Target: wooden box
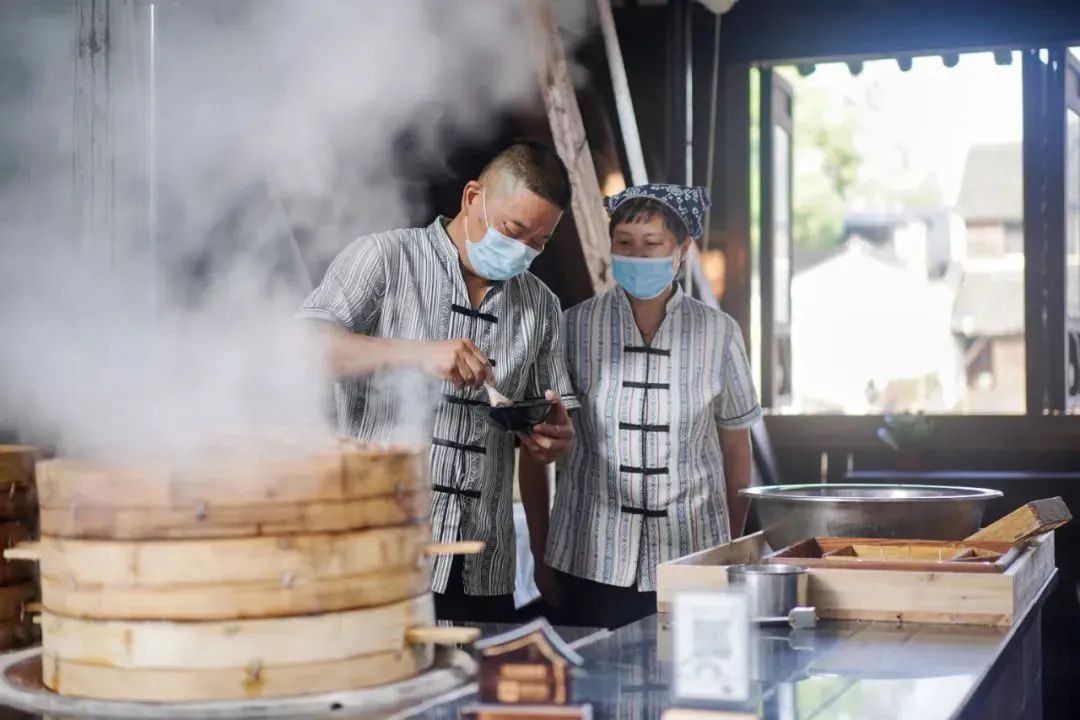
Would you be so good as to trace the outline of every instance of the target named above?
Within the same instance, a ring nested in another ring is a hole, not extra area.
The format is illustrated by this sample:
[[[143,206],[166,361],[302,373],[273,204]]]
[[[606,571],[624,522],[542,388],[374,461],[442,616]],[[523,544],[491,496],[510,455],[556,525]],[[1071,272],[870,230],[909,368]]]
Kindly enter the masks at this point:
[[[957,572],[809,567],[808,603],[815,606],[820,619],[1010,626],[1020,615],[1054,571],[1054,537],[1048,533],[1032,543],[1002,572]],[[727,566],[761,561],[767,551],[763,535],[757,533],[660,565],[658,572],[658,604],[661,611],[669,611],[674,595],[683,590],[706,590],[727,585]]]

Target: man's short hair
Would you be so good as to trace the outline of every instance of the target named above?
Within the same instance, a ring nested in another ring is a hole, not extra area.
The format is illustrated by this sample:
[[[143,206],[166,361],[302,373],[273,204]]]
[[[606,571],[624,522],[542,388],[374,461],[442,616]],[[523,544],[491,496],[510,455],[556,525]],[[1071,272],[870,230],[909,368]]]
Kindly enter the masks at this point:
[[[542,142],[527,139],[513,141],[496,155],[485,167],[481,174],[481,179],[495,171],[503,171],[523,183],[528,190],[564,210],[569,206],[572,194],[568,170],[553,148]]]

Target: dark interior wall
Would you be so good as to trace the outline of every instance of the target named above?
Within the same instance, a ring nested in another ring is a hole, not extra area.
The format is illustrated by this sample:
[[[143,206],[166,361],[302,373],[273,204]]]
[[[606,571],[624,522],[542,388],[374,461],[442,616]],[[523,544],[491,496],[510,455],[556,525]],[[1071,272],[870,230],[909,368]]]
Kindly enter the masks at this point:
[[[456,145],[439,171],[435,173],[419,158],[410,171],[407,159],[404,172],[410,178],[416,200],[412,205],[417,209],[413,224],[428,223],[437,213],[451,217],[460,211],[461,195],[464,184],[478,177],[486,164],[498,150],[516,138],[529,138],[552,143],[546,119],[538,106],[534,112],[505,116],[493,134],[476,143]],[[591,285],[572,214],[567,210],[557,227],[548,248],[535,260],[530,268],[558,297],[563,308],[568,308],[592,296]]]
[[[665,112],[666,84],[665,79],[667,52],[665,32],[666,12],[664,7],[620,7],[613,10],[643,150],[646,168],[650,179],[662,178],[669,163],[665,148]]]

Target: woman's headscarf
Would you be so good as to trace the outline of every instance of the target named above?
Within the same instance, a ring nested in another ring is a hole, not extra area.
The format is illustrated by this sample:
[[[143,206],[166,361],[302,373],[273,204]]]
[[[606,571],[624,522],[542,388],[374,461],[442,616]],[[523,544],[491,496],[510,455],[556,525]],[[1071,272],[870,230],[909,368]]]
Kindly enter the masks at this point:
[[[630,187],[617,194],[605,198],[604,203],[610,217],[624,201],[636,198],[645,197],[665,205],[683,220],[690,236],[695,239],[700,238],[703,231],[705,214],[711,203],[705,188],[669,184],[652,183]]]

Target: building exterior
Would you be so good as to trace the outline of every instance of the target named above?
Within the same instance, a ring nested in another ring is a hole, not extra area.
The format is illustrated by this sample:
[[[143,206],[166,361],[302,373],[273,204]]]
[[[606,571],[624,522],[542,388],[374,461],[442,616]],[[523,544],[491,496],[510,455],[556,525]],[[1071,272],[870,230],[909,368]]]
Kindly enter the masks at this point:
[[[952,314],[952,327],[962,349],[967,392],[962,410],[972,413],[1024,412],[1025,404],[1024,293],[1022,151],[1020,143],[975,146],[969,152],[955,209],[966,229],[966,253],[960,264],[961,276]]]

